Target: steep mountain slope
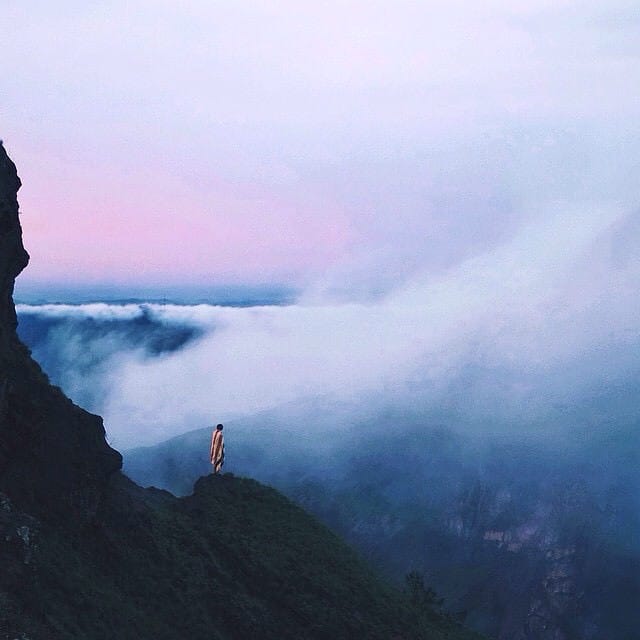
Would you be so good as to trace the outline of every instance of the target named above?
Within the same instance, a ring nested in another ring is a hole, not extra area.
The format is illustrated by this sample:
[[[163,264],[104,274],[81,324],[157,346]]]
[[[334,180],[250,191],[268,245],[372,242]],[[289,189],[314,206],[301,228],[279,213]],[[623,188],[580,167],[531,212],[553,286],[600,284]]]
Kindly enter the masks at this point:
[[[423,607],[381,584],[346,546],[318,522],[276,492],[253,481],[226,476],[201,478],[190,497],[179,499],[164,491],[140,488],[120,473],[121,456],[106,444],[101,419],[76,406],[48,381],[16,336],[16,318],[12,298],[14,279],[29,261],[22,244],[16,194],[20,186],[15,167],[0,144],[0,567],[0,638],[41,640],[103,638],[135,639],[328,638],[472,638],[455,623]]]
[[[287,447],[278,428],[269,429],[278,417],[273,411],[228,424],[229,463],[239,473],[249,473],[273,485],[321,519],[391,577],[400,580],[410,569],[422,570],[453,611],[467,611],[466,624],[502,640],[581,639],[611,638],[633,640],[640,625],[637,603],[640,599],[640,525],[637,490],[640,486],[638,424],[621,422],[601,433],[583,428],[564,441],[557,439],[546,445],[521,437],[513,440],[472,442],[471,434],[460,436],[438,424],[456,423],[445,416],[380,416],[381,425],[404,425],[393,432],[393,456],[380,457],[377,445],[388,436],[384,426],[377,431],[370,420],[342,430],[350,435],[337,443],[324,460],[313,460],[301,449],[293,459],[276,459]],[[206,466],[206,447],[211,432],[203,428],[153,446],[125,452],[125,472],[139,482],[184,492]],[[629,399],[637,398],[636,387],[629,389]],[[589,424],[580,414],[573,422]],[[616,389],[616,401],[622,402],[621,389]]]

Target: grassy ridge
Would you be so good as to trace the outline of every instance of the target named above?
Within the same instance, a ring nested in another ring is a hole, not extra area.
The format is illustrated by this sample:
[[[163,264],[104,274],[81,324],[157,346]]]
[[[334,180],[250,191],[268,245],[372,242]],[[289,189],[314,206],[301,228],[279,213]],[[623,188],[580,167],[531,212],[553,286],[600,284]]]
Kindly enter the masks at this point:
[[[251,480],[232,477],[203,477],[197,483],[193,495],[180,499],[157,489],[144,490],[118,474],[101,513],[89,528],[78,532],[58,526],[42,531],[35,563],[34,581],[23,594],[22,607],[29,620],[28,628],[33,637],[70,639],[169,640],[195,640],[339,638],[464,640],[477,637],[440,615],[425,616],[401,593],[382,583],[339,538],[277,491]]]

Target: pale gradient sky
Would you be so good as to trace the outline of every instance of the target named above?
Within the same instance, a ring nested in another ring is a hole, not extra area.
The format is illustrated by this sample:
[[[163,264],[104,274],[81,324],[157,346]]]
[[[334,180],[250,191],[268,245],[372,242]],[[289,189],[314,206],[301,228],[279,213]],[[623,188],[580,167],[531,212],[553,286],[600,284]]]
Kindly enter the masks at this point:
[[[33,259],[23,282],[152,284],[165,283],[283,283],[327,289],[387,287],[422,269],[439,271],[503,242],[533,218],[607,210],[633,211],[640,205],[640,11],[638,2],[568,2],[543,0],[471,2],[301,2],[117,1],[99,3],[3,0],[0,11],[3,40],[0,61],[0,132],[24,182],[20,195],[25,241]]]

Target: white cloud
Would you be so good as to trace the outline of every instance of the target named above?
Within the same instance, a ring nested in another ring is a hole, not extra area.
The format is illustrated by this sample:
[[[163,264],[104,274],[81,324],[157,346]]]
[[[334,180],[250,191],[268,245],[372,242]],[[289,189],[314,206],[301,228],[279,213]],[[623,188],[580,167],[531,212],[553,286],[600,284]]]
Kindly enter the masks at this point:
[[[220,418],[317,395],[354,402],[424,402],[465,392],[468,406],[524,414],[560,399],[573,401],[587,385],[635,367],[638,275],[634,260],[618,257],[637,245],[637,229],[628,213],[640,203],[640,93],[640,24],[628,2],[449,2],[252,3],[116,1],[98,6],[82,3],[4,3],[0,11],[4,23],[2,123],[26,184],[21,192],[26,236],[51,232],[45,205],[28,190],[36,183],[65,211],[76,187],[107,196],[115,183],[159,200],[155,230],[175,229],[176,215],[188,220],[208,219],[207,199],[232,191],[220,215],[229,238],[247,242],[243,229],[266,229],[262,199],[235,198],[246,187],[287,203],[287,215],[271,206],[267,229],[308,217],[298,237],[314,237],[327,221],[341,221],[348,232],[343,251],[320,276],[315,268],[300,305],[238,309],[206,307],[148,307],[165,321],[198,324],[208,333],[179,352],[150,359],[134,352],[112,361],[104,417],[117,446],[153,440]],[[135,253],[136,208],[148,198],[126,198],[116,216],[128,235],[117,245]],[[139,306],[47,309],[45,313],[136,318]],[[466,390],[462,381],[470,369],[493,371]],[[97,234],[115,217],[98,220],[81,211]],[[131,178],[96,186],[109,170]],[[47,192],[46,181],[62,174],[68,178]],[[141,249],[139,262],[152,272],[154,262]],[[242,260],[224,267],[244,274]],[[279,251],[276,244],[261,248],[267,257]],[[255,247],[243,246],[248,262]]]
[[[629,299],[629,292],[637,290],[640,274],[636,263],[622,258],[638,246],[637,217],[609,208],[577,210],[569,216],[562,205],[563,216],[551,210],[500,247],[470,259],[436,277],[427,273],[415,278],[383,298],[371,303],[338,303],[316,298],[288,306],[237,308],[209,306],[143,305],[160,322],[201,327],[203,336],[179,350],[152,358],[140,351],[121,351],[99,372],[109,380],[102,410],[110,437],[117,447],[153,442],[196,427],[292,402],[324,407],[328,415],[336,406],[352,406],[356,412],[391,406],[418,409],[456,403],[471,424],[491,416],[493,423],[537,421],[556,403],[578,405],[593,386],[605,392],[609,381],[638,369],[640,338],[636,320],[640,311],[636,297]],[[64,308],[56,305],[40,308],[44,314],[113,318],[135,317],[136,305],[114,308],[97,305]]]

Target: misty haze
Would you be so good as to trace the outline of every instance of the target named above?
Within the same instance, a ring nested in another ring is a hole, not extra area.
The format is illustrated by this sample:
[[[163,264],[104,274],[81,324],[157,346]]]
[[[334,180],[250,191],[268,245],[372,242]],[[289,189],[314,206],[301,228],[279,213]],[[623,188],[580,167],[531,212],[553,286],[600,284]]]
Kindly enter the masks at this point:
[[[66,0],[29,7],[11,1],[0,9],[5,31],[0,67],[6,70],[1,111],[0,213],[15,216],[0,231],[27,248],[30,264],[8,265],[2,302],[15,300],[19,336],[51,382],[79,406],[103,418],[106,443],[123,454],[123,472],[132,482],[182,496],[128,486],[133,504],[180,510],[193,503],[235,506],[234,495],[265,498],[245,477],[274,487],[349,543],[386,584],[420,604],[408,617],[445,624],[442,638],[468,629],[498,640],[637,640],[640,631],[640,17],[630,2],[453,2],[236,3],[117,1],[100,8]],[[211,477],[210,433],[224,422],[225,461],[221,478]],[[260,627],[274,610],[267,603],[261,613],[237,614]],[[129,505],[118,490],[104,489],[114,505]],[[166,593],[177,587],[170,558]],[[224,586],[231,602],[254,603]],[[243,557],[234,537],[228,557]],[[4,410],[4,382],[0,387],[0,428]]]
[[[630,617],[635,601],[640,553],[638,442],[640,343],[637,330],[638,298],[628,294],[638,288],[639,217],[600,211],[591,215],[553,217],[525,228],[505,243],[438,275],[419,274],[383,295],[362,303],[302,296],[295,302],[255,306],[159,303],[19,304],[20,334],[52,378],[76,401],[104,417],[110,442],[125,452],[125,471],[140,482],[188,495],[194,481],[208,470],[207,443],[213,421],[228,422],[229,469],[276,485],[353,542],[366,556],[396,579],[416,568],[424,570],[455,611],[465,611],[469,622],[488,633],[512,633],[536,597],[541,619],[552,625],[579,614],[581,623],[635,632]],[[598,596],[601,604],[585,613],[581,608]],[[519,575],[525,584],[515,592],[508,585]],[[609,582],[607,598],[595,595]],[[487,614],[487,597],[495,611]]]

